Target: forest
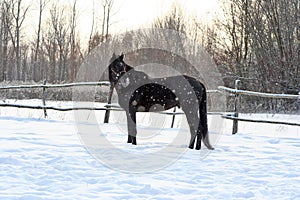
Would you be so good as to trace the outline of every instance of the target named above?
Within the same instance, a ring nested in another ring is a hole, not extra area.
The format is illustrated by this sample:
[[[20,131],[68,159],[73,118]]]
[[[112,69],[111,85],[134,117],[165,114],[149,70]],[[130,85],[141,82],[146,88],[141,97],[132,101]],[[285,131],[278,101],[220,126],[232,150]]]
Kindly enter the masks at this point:
[[[201,45],[212,57],[222,75],[225,86],[233,87],[236,79],[241,80],[241,88],[254,91],[275,93],[296,94],[300,91],[300,0],[225,0],[220,2],[222,9],[222,14],[217,16],[209,23],[190,16],[178,5],[174,4],[167,14],[154,20],[147,28],[158,28],[171,29],[188,35],[197,45]],[[19,82],[41,82],[45,80],[49,83],[55,83],[74,82],[79,68],[85,57],[96,47],[103,42],[109,40],[114,40],[114,34],[111,30],[113,15],[117,10],[114,6],[114,0],[98,0],[98,8],[93,10],[93,14],[96,10],[101,15],[101,19],[91,18],[92,24],[90,34],[86,42],[79,33],[80,29],[78,22],[79,15],[78,1],[74,0],[64,3],[60,1],[41,0],[35,1],[38,6],[34,8],[23,0],[0,0],[0,82],[7,84],[14,81]],[[24,22],[30,20],[30,14],[33,10],[38,13],[38,22],[35,30],[28,31],[24,26]],[[272,99],[267,106],[260,104],[256,106],[272,107],[274,103]]]

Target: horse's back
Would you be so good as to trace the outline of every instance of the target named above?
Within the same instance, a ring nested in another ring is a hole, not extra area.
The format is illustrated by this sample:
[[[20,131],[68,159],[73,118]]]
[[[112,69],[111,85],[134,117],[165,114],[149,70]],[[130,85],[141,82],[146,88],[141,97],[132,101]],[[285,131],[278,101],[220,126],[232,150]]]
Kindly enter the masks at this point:
[[[194,93],[198,96],[196,97],[201,97],[206,91],[204,84],[200,82],[200,81],[193,77],[185,75],[181,75],[177,76],[173,76],[165,78],[162,78],[165,80],[161,82],[166,82],[166,85],[173,89],[172,90],[178,89],[183,90],[182,93],[184,91],[191,92],[196,92]]]

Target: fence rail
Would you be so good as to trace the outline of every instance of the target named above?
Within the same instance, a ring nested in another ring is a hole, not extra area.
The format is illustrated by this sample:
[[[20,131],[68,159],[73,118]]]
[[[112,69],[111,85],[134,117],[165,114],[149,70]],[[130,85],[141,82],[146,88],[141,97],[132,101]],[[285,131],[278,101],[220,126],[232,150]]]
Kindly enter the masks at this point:
[[[43,84],[31,85],[6,86],[0,86],[0,90],[4,90],[25,89],[42,89],[42,102],[43,106],[22,105],[5,103],[0,103],[0,107],[10,107],[30,109],[43,110],[44,111],[44,115],[45,119],[48,115],[47,110],[63,111],[86,110],[106,111],[105,116],[104,123],[108,123],[110,111],[123,111],[123,109],[116,105],[112,105],[111,102],[112,88],[111,88],[108,100],[108,103],[103,107],[66,107],[66,108],[51,106],[47,106],[45,96],[46,98],[46,89],[59,88],[79,87],[84,86],[111,86],[110,82],[106,81],[96,82],[81,82],[77,83],[57,84],[47,84],[45,80]],[[172,112],[168,111],[164,112],[159,112],[162,114],[170,115],[173,117],[172,122],[172,126],[170,127],[173,127],[176,115],[181,115],[185,113],[181,112],[178,112],[175,110]],[[220,92],[217,90],[207,90],[207,93],[215,93]],[[209,114],[213,114],[215,113],[211,113]]]
[[[240,95],[246,95],[251,96],[268,98],[277,99],[289,99],[293,100],[298,101],[298,108],[300,111],[300,93],[299,91],[299,95],[281,94],[264,93],[251,91],[244,90],[240,90],[239,88],[240,80],[236,80],[235,83],[235,89],[230,88],[222,86],[218,86],[218,90],[232,94],[234,94],[235,99],[234,102],[234,113],[232,114],[223,114],[222,116],[223,118],[233,120],[233,123],[232,134],[236,134],[238,131],[238,121],[250,122],[261,123],[280,124],[285,125],[300,126],[300,123],[294,122],[279,121],[267,120],[254,119],[244,118],[239,117],[240,97]]]
[[[108,110],[117,111],[122,111],[124,110],[115,108],[97,107],[68,107],[64,108],[51,106],[38,106],[24,105],[12,104],[0,103],[0,107],[8,107],[23,108],[41,110],[49,110],[64,111],[81,110],[91,110],[104,111]]]
[[[261,123],[278,124],[285,125],[300,126],[300,123],[293,122],[279,121],[266,120],[260,119],[251,119],[247,118],[235,117],[229,114],[226,114],[221,116],[226,119],[242,121],[247,122]]]
[[[46,84],[28,85],[10,86],[0,86],[0,90],[18,89],[29,89],[44,88],[48,89],[49,88],[63,88],[79,86],[110,86],[110,82],[106,81],[102,81],[100,82],[82,82],[76,83],[58,84]]]
[[[235,89],[230,88],[222,86],[220,86],[217,88],[221,91],[225,91],[230,93],[242,95],[246,95],[260,97],[270,98],[285,99],[293,99],[297,100],[299,97],[299,95],[281,94],[264,93],[251,91]]]
[[[11,107],[33,109],[39,109],[44,110],[44,116],[47,117],[47,110],[65,111],[80,110],[89,110],[106,111],[105,118],[105,123],[107,123],[109,118],[109,111],[122,111],[121,107],[114,105],[112,105],[110,101],[103,107],[68,107],[64,108],[51,106],[47,106],[45,97],[46,89],[57,88],[79,87],[82,86],[111,86],[108,81],[94,82],[81,82],[77,83],[57,84],[46,84],[45,80],[44,84],[34,85],[5,86],[0,86],[0,90],[23,89],[34,89],[39,88],[43,89],[42,102],[44,106],[18,105],[16,104],[0,103],[0,107]],[[234,94],[235,98],[234,105],[234,114],[226,114],[219,112],[210,112],[207,114],[216,115],[221,115],[223,118],[233,120],[233,128],[232,133],[236,134],[238,130],[238,121],[252,122],[261,123],[265,123],[280,124],[287,125],[300,126],[300,123],[289,122],[279,121],[263,120],[251,119],[243,118],[239,117],[239,108],[240,100],[239,102],[240,95],[246,95],[260,97],[282,99],[292,99],[297,101],[300,108],[300,92],[299,95],[281,94],[264,93],[251,91],[241,90],[239,89],[239,85],[240,81],[236,79],[235,85],[235,89],[222,86],[219,86],[217,90],[207,90],[207,93],[211,93],[226,92],[232,94]],[[177,115],[185,114],[182,112],[177,112],[175,108],[172,112],[168,111],[164,112],[161,112],[162,114],[171,115],[173,116],[172,125],[173,126],[176,114]],[[110,96],[113,94],[111,89]]]

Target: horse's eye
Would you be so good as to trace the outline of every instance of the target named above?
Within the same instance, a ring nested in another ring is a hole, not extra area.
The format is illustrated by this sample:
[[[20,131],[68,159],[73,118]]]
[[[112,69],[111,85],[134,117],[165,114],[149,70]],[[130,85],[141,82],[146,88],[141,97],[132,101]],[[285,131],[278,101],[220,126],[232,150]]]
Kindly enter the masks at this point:
[[[123,66],[123,63],[119,63],[118,66],[119,68],[123,68],[124,64]]]

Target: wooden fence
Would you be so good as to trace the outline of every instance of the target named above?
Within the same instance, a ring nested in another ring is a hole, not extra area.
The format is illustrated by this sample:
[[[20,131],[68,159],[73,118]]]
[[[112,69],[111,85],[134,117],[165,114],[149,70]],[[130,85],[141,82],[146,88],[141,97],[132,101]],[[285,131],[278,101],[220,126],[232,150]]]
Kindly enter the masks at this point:
[[[101,82],[82,82],[78,83],[58,84],[46,84],[46,81],[44,81],[44,84],[30,85],[9,86],[0,86],[0,90],[22,89],[35,89],[39,88],[42,89],[42,100],[43,106],[20,105],[13,104],[3,103],[0,104],[0,107],[14,107],[21,108],[36,109],[40,109],[44,110],[44,116],[46,119],[47,115],[47,110],[65,111],[80,110],[104,110],[106,111],[110,109],[119,110],[117,109],[103,107],[105,108],[85,107],[71,107],[65,108],[49,106],[46,105],[46,91],[47,89],[56,88],[68,88],[72,87],[89,86],[110,86],[110,83],[105,81]]]
[[[58,84],[47,84],[46,81],[43,84],[35,85],[3,86],[0,86],[0,90],[23,89],[34,89],[38,88],[42,89],[42,100],[43,106],[21,105],[12,104],[6,103],[1,103],[0,107],[12,107],[34,109],[40,109],[44,111],[44,117],[47,118],[47,110],[65,111],[80,110],[102,110],[106,112],[105,114],[104,123],[108,123],[109,119],[109,114],[111,110],[116,111],[122,111],[121,107],[111,105],[111,98],[113,91],[111,87],[110,88],[108,103],[103,107],[70,107],[66,108],[49,106],[46,105],[46,95],[47,89],[54,88],[67,88],[71,87],[92,86],[110,86],[110,83],[106,81],[98,82],[82,82],[78,83]],[[234,114],[226,114],[219,112],[212,112],[207,114],[217,114],[222,115],[223,118],[233,120],[233,128],[232,133],[235,134],[238,132],[238,121],[254,122],[259,123],[265,123],[280,124],[289,125],[300,126],[300,123],[289,122],[279,121],[263,120],[251,119],[243,118],[239,117],[240,95],[246,95],[260,97],[271,98],[288,99],[292,99],[298,102],[300,108],[300,93],[297,95],[279,94],[263,93],[251,91],[239,90],[239,85],[240,81],[238,79],[235,83],[235,89],[230,88],[221,86],[218,87],[218,90],[209,90],[206,92],[211,93],[226,92],[234,95],[235,98],[234,103]],[[162,114],[173,115],[172,123],[171,127],[173,127],[176,115],[183,114],[183,112],[178,112],[174,108],[173,112],[161,112]]]
[[[236,80],[235,83],[235,89],[230,88],[221,86],[218,87],[219,90],[222,91],[232,94],[234,94],[234,113],[232,114],[223,114],[222,116],[223,118],[233,120],[233,123],[232,134],[236,134],[238,131],[238,121],[251,122],[260,123],[281,124],[285,125],[300,126],[300,121],[298,122],[277,121],[269,120],[263,120],[255,119],[243,118],[239,117],[240,100],[240,96],[243,95],[268,98],[277,99],[289,99],[297,101],[298,105],[298,109],[300,110],[300,93],[299,91],[299,95],[281,94],[264,93],[251,91],[241,90],[239,88],[240,80]]]
[[[42,89],[42,100],[43,106],[23,105],[14,104],[6,103],[0,103],[0,107],[13,107],[20,108],[35,109],[39,109],[44,111],[44,117],[47,118],[48,114],[47,115],[47,110],[65,111],[82,110],[90,110],[105,111],[104,123],[109,123],[110,111],[123,111],[123,109],[118,106],[114,105],[111,104],[111,100],[113,92],[113,88],[111,87],[110,82],[105,81],[99,82],[82,82],[78,83],[58,84],[47,84],[45,80],[43,84],[31,85],[6,86],[0,86],[0,90],[26,89]],[[106,86],[110,87],[109,95],[107,104],[103,107],[70,107],[64,108],[60,107],[48,106],[46,104],[46,95],[47,89],[60,88],[80,87],[83,86]],[[168,111],[162,112],[160,112],[161,114],[172,115],[172,123],[171,127],[173,128],[176,114],[177,115],[184,114],[183,112],[177,112],[175,107],[173,111],[173,112]],[[209,90],[206,92],[211,93],[216,93],[219,91],[217,90]],[[211,113],[209,114],[213,114],[215,113]]]

